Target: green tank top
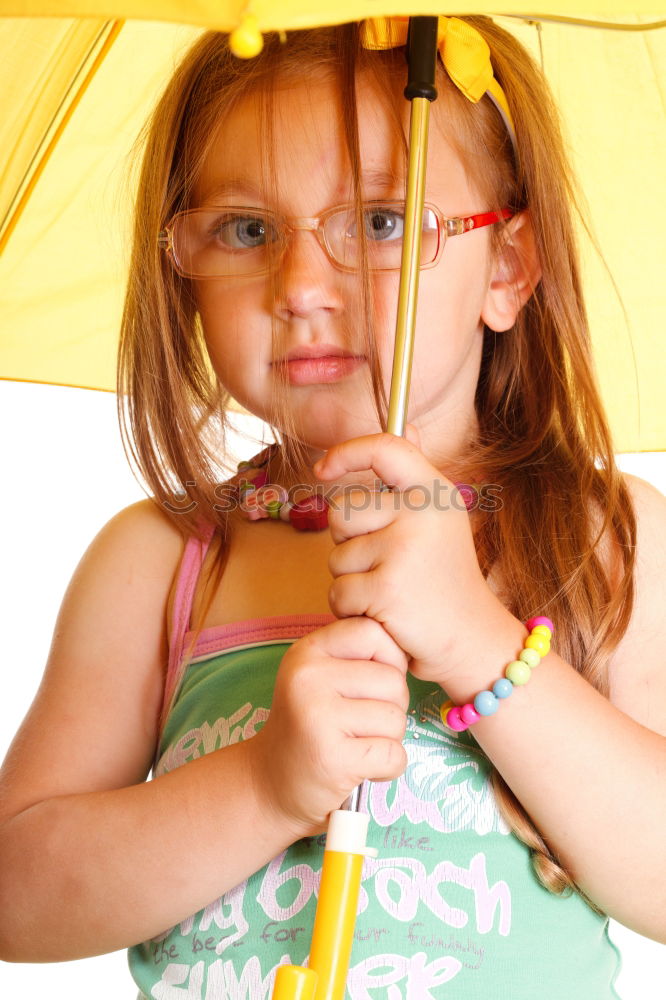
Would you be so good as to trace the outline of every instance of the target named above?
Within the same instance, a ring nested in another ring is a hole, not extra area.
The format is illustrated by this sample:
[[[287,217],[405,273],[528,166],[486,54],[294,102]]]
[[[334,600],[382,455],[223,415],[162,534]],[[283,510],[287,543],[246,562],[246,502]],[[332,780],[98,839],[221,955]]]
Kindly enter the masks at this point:
[[[440,688],[410,678],[411,698],[406,739],[408,767],[399,780],[365,786],[361,806],[371,817],[368,845],[378,849],[377,859],[366,858],[346,996],[353,1000],[619,1000],[614,986],[620,966],[618,951],[608,937],[608,920],[596,914],[578,895],[556,897],[540,886],[532,870],[529,851],[508,829],[498,811],[489,782],[489,764],[469,731],[459,734],[445,729],[438,710],[446,696]],[[219,899],[154,938],[129,949],[129,965],[142,997],[160,1000],[269,1000],[278,964],[306,964],[315,910],[324,838],[302,839]],[[164,726],[155,774],[163,774],[203,754],[254,736],[268,718],[276,670],[291,641],[332,619],[328,616],[288,616],[203,631]],[[198,845],[183,844],[184,856]]]

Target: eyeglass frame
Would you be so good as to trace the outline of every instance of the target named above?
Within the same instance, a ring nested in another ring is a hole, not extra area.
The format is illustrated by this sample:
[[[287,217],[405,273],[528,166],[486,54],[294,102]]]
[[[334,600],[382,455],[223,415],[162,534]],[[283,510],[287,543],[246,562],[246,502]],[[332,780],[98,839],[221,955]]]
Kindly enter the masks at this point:
[[[358,266],[346,266],[336,259],[327,243],[324,226],[328,218],[346,209],[356,209],[355,203],[346,203],[328,209],[316,217],[285,217],[271,210],[258,208],[254,206],[237,205],[188,209],[176,212],[157,236],[157,245],[166,252],[176,272],[182,277],[192,280],[219,280],[223,278],[241,278],[261,276],[270,272],[271,267],[267,265],[261,270],[221,275],[193,275],[182,271],[176,255],[173,240],[174,225],[179,218],[189,215],[231,209],[235,212],[246,212],[269,217],[282,223],[290,236],[297,231],[312,231],[330,263],[338,269],[347,273],[356,273],[360,270]],[[506,207],[499,212],[490,211],[463,217],[446,217],[434,204],[426,202],[423,207],[433,212],[438,221],[438,246],[435,258],[429,263],[420,265],[420,270],[430,269],[438,263],[448,238],[513,218],[515,213]],[[389,200],[363,202],[363,208],[401,206],[404,214],[405,200]],[[387,267],[369,267],[373,271],[400,271],[400,265]],[[279,264],[290,240],[285,239],[277,258]]]

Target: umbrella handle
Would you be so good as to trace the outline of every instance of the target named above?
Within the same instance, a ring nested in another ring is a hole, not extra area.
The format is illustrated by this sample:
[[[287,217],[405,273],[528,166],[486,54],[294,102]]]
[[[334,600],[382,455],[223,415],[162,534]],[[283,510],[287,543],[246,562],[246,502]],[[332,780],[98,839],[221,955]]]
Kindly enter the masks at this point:
[[[282,966],[277,971],[272,1000],[344,1000],[347,972],[351,954],[364,857],[377,853],[365,846],[369,819],[367,814],[337,809],[330,817],[308,967]]]

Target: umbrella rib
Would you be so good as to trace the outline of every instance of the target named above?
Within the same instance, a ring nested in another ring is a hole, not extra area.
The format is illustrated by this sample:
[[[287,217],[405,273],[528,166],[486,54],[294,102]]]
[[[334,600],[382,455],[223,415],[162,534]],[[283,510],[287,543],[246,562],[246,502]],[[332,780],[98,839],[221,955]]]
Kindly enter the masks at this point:
[[[120,21],[107,21],[102,27],[83,58],[66,91],[63,95],[23,176],[16,188],[16,192],[0,225],[0,254],[4,250],[67,124],[116,38],[124,22]],[[90,60],[97,49],[96,55]]]
[[[608,21],[603,21],[556,15],[522,14],[515,14],[507,13],[500,16],[517,20],[542,23],[556,23],[580,27],[619,31],[638,32],[662,29],[666,27],[666,20],[641,23],[632,23]]]

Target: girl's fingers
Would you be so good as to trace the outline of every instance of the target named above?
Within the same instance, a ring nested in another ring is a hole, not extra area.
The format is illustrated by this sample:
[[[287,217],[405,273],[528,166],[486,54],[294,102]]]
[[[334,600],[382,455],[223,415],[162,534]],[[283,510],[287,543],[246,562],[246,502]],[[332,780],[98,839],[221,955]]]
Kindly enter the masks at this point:
[[[406,729],[406,711],[401,709],[394,702],[367,700],[360,700],[351,701],[345,707],[345,717],[347,721],[349,735],[355,738],[384,738],[400,742],[404,737]]]
[[[407,766],[407,755],[402,743],[396,740],[380,738],[361,738],[353,741],[353,749],[356,760],[360,761],[362,766],[358,769],[355,784],[359,784],[364,780],[370,780],[375,782],[393,780],[403,774]]]
[[[376,573],[372,572],[347,573],[333,582],[328,593],[329,604],[334,615],[341,619],[362,616],[367,616],[371,619],[375,619],[378,613],[375,598],[377,583]]]
[[[404,714],[409,707],[409,691],[404,674],[388,664],[380,664],[373,661],[346,661],[336,666],[336,690],[341,697],[351,702],[365,703],[369,702],[389,704]],[[369,735],[367,732],[359,735]],[[372,729],[370,734],[377,731]]]
[[[376,536],[372,534],[364,534],[339,544],[331,551],[328,562],[329,570],[334,579],[343,575],[368,572],[373,569],[381,552],[381,545],[378,546]]]
[[[314,631],[300,641],[314,644],[330,656],[341,659],[369,661],[375,661],[380,664],[387,664],[396,668],[404,675],[407,669],[407,658],[401,649],[379,623],[370,618],[346,615],[341,619]]]
[[[402,502],[401,494],[388,491],[384,492],[356,489],[340,493],[333,497],[328,509],[328,523],[332,539],[337,544],[353,537],[377,531],[393,522]]]
[[[315,464],[314,469],[317,476],[324,481],[341,478],[349,473],[372,470],[383,482],[404,491],[416,486],[429,488],[433,480],[442,477],[414,444],[404,438],[386,433],[356,438],[332,447],[325,456]]]

